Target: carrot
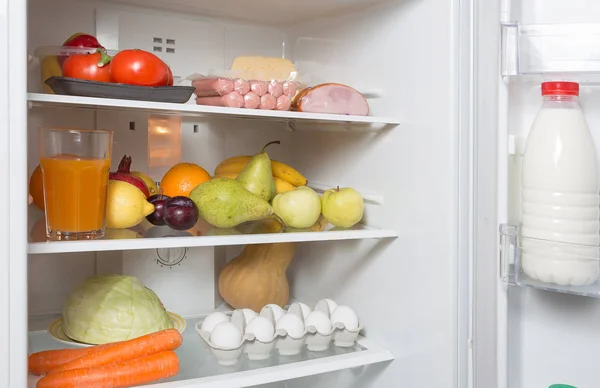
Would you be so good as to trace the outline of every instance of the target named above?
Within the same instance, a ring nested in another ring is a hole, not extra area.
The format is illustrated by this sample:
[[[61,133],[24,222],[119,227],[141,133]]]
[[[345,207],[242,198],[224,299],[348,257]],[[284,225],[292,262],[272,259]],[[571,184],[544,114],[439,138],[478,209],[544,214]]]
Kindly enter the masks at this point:
[[[166,351],[114,364],[51,373],[37,381],[36,388],[117,388],[143,384],[174,376],[180,371],[179,360],[175,352],[171,351]]]
[[[168,351],[177,349],[182,344],[182,335],[175,329],[168,329],[117,343],[112,346],[94,351],[82,357],[69,362],[52,369],[50,373],[60,372],[77,369],[113,364],[146,356],[163,351]]]
[[[28,358],[28,368],[29,372],[35,375],[43,375],[47,373],[51,370],[59,366],[67,363],[87,355],[95,351],[114,345],[114,343],[108,344],[76,349],[64,349],[43,351],[31,354]]]

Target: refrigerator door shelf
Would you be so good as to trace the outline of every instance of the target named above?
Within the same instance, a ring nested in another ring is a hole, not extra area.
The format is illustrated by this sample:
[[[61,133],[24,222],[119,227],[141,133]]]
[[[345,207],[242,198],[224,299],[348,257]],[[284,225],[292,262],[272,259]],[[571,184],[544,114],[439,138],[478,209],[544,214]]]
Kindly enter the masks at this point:
[[[600,23],[531,24],[505,23],[502,26],[502,52],[501,69],[503,77],[516,76],[526,76],[536,82],[547,77],[555,77],[560,74],[561,79],[571,79],[588,84],[600,83],[600,49],[597,43],[600,38]]]
[[[524,287],[596,298],[600,298],[600,279],[596,279],[593,283],[584,285],[570,285],[545,282],[528,275],[523,265],[523,251],[531,247],[538,248],[543,245],[544,255],[551,261],[564,260],[568,259],[578,263],[584,262],[595,267],[600,266],[600,247],[566,243],[524,237],[520,236],[519,226],[506,224],[502,224],[499,228],[500,236],[500,276],[503,282],[509,285]]]

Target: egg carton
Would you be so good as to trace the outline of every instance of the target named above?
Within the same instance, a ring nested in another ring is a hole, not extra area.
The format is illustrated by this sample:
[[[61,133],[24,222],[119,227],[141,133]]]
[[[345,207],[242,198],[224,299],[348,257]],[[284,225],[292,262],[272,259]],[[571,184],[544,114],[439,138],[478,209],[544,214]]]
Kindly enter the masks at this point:
[[[345,306],[338,307],[336,303],[329,299],[319,300],[313,311],[305,303],[293,303],[284,310],[280,306],[272,304],[264,306],[259,314],[249,309],[238,309],[233,311],[230,317],[222,313],[211,314],[195,326],[196,330],[206,346],[221,365],[235,365],[244,353],[251,360],[267,360],[272,354],[275,348],[281,356],[294,356],[300,354],[305,344],[309,351],[319,352],[327,350],[332,342],[339,347],[352,347],[363,327],[359,323],[354,312]],[[212,330],[222,322],[229,322],[219,328],[219,334],[214,334],[220,338],[215,338],[211,341]],[[344,315],[349,316],[352,329],[348,329],[344,323]],[[214,322],[208,322],[204,330],[204,321],[210,320]],[[256,337],[259,332],[258,337],[263,337],[261,341]],[[255,316],[260,318],[253,322]],[[264,325],[261,330],[259,324]],[[335,323],[331,322],[335,317]]]

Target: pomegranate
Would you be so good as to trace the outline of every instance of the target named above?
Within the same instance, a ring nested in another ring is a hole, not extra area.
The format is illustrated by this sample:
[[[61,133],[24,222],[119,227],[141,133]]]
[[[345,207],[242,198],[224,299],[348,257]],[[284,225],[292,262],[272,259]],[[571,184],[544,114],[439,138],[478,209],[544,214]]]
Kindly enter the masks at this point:
[[[114,180],[118,180],[126,182],[133,185],[142,191],[147,199],[150,195],[148,188],[145,182],[140,178],[130,173],[131,161],[131,157],[124,155],[119,164],[117,171],[109,173],[109,179]]]

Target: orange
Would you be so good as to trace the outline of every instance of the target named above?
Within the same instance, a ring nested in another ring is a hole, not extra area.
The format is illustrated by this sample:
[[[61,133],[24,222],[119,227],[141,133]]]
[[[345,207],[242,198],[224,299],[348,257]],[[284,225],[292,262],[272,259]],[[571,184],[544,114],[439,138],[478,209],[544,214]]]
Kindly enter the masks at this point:
[[[160,188],[163,194],[170,197],[179,196],[184,196],[189,197],[190,192],[198,185],[211,179],[210,175],[204,168],[192,163],[179,163],[175,165],[165,174],[160,183]]]
[[[40,165],[38,165],[32,174],[30,178],[29,185],[29,192],[33,199],[33,202],[39,209],[44,210],[44,197],[43,186],[42,171]]]

